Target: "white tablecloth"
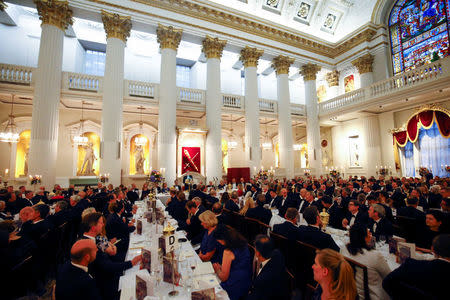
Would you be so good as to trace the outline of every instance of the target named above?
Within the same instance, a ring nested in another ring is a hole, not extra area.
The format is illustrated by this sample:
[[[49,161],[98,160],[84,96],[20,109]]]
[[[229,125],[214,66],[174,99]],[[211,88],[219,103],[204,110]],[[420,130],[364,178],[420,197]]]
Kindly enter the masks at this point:
[[[179,243],[179,247],[175,252],[175,256],[179,258],[178,270],[181,274],[181,278],[180,285],[174,288],[180,293],[174,297],[170,297],[170,299],[191,299],[190,292],[210,287],[215,287],[216,300],[229,300],[227,293],[220,287],[218,277],[214,274],[208,274],[197,276],[193,276],[190,266],[195,263],[198,267],[202,263],[189,241]],[[158,238],[162,235],[163,225],[149,224],[144,218],[142,221],[143,226],[142,235],[138,235],[135,232],[130,235],[130,244],[126,259],[130,260],[141,253],[141,248],[145,248],[150,250],[152,255],[151,262],[152,273],[150,276],[151,280],[154,284],[154,292],[156,299],[169,299],[168,293],[173,289],[173,285],[162,281],[158,282],[156,278],[162,278],[162,265],[159,263],[157,251],[158,247]],[[121,291],[121,300],[135,300],[136,275],[143,272],[148,276],[147,270],[139,270],[139,265],[127,270],[124,275],[120,278],[119,287]],[[145,210],[144,202],[135,202],[138,206],[138,210],[135,216],[136,219],[140,219]],[[181,231],[176,231],[176,239],[185,238],[185,233]],[[175,227],[177,227],[176,221],[167,216],[169,222]],[[157,201],[157,207],[165,208],[161,201]],[[186,283],[190,283],[192,287],[188,288]]]
[[[170,197],[170,194],[166,193],[159,193],[161,194],[156,194],[156,198],[161,201],[161,202],[165,207],[167,202],[167,201]]]

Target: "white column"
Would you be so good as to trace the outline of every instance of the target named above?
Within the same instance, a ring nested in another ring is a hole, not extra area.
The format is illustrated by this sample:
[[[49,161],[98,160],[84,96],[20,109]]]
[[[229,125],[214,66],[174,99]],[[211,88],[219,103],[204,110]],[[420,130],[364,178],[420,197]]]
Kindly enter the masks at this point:
[[[64,31],[71,22],[72,11],[68,7],[68,3],[48,3],[40,1],[36,3],[39,14],[42,20],[41,32],[41,36],[37,68],[33,75],[35,79],[32,113],[32,121],[29,160],[29,175],[42,175],[42,183],[47,189],[52,188],[55,183],[55,176],[57,153],[59,118],[60,90],[62,71],[62,63]]]
[[[248,167],[250,167],[250,173],[252,176],[256,174],[260,168],[261,162],[260,130],[259,115],[258,81],[257,76],[257,67],[258,61],[263,52],[264,51],[246,46],[241,52],[240,60],[243,62],[245,69],[245,119],[246,117],[245,126],[245,158],[248,163]]]
[[[322,155],[321,150],[320,129],[318,105],[318,101],[316,89],[316,75],[320,68],[319,66],[312,64],[307,64],[302,67],[300,72],[303,76],[304,80],[305,94],[305,99],[307,118],[307,135],[308,159],[312,174],[318,176],[322,174]]]
[[[391,112],[387,112],[379,114],[378,117],[380,132],[380,144],[382,164],[388,166],[394,175],[398,174],[397,173],[395,165],[394,148],[393,141],[393,137],[389,130],[395,128],[394,118],[394,114],[391,110]]]
[[[358,70],[360,74],[360,87],[363,88],[370,86],[373,82],[373,63],[374,59],[373,55],[369,54],[366,54],[362,56],[353,61],[352,62],[352,63]]]
[[[381,166],[381,156],[380,133],[379,122],[377,116],[370,116],[362,118],[364,138],[365,152],[365,164],[367,172],[367,176],[376,176],[376,166]]]
[[[289,82],[288,76],[289,66],[295,61],[285,56],[279,56],[274,59],[272,66],[276,71],[277,75],[277,87],[278,109],[278,120],[279,124],[278,128],[279,144],[280,166],[281,168],[285,169],[286,178],[290,179],[294,177],[294,167],[293,144],[292,124],[291,117]]]
[[[215,178],[222,179],[222,159],[221,136],[221,109],[222,105],[221,90],[220,58],[226,42],[218,39],[207,36],[203,43],[203,51],[207,59],[206,96],[206,125],[208,129],[208,133],[206,139],[206,151],[205,155],[206,173],[207,181],[211,181]]]
[[[100,173],[104,173],[109,174],[109,182],[115,186],[121,185],[121,158],[122,124],[124,76],[124,50],[127,38],[131,29],[131,21],[130,17],[123,17],[116,14],[107,13],[103,11],[102,18],[107,36],[106,56],[105,65],[105,73],[103,81],[102,123],[102,139],[100,169]]]
[[[181,40],[182,31],[160,25],[157,29],[158,42],[160,43],[161,53],[161,61],[159,95],[158,141],[158,158],[159,168],[164,168],[163,176],[170,187],[176,178],[176,162],[177,158],[176,153],[176,106],[178,95],[178,90],[176,86],[176,58],[177,48]]]

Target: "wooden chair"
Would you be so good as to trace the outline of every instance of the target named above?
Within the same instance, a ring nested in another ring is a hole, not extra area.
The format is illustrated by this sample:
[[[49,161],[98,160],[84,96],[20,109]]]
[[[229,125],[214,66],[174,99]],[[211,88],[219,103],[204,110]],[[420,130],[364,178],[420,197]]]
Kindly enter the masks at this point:
[[[313,246],[299,241],[296,241],[290,245],[289,248],[287,261],[288,265],[292,265],[293,273],[296,279],[298,287],[302,290],[305,290],[306,285],[309,284],[315,285],[316,284],[313,273],[312,267],[315,259],[317,248]]]
[[[11,268],[11,270],[8,274],[5,281],[7,288],[4,295],[6,299],[15,299],[25,295],[35,287],[35,280],[37,279],[33,271],[33,266],[34,260],[33,256],[28,256],[15,266]]]
[[[243,216],[238,213],[230,211],[229,210],[226,217],[227,221],[227,225],[229,225],[235,229],[242,234],[244,234],[243,231],[244,216]]]
[[[404,238],[409,242],[416,242],[417,240],[417,233],[419,230],[422,224],[419,224],[419,223],[418,219],[401,216],[396,216],[394,222],[394,235],[396,235]]]
[[[284,256],[286,261],[286,264],[289,268],[289,262],[287,261],[289,252],[289,242],[287,238],[281,235],[277,234],[273,232],[270,232],[270,237],[273,243],[275,248],[279,250],[283,255]]]
[[[363,273],[363,283],[364,295],[364,299],[369,300],[370,300],[370,293],[368,281],[368,271],[367,266],[363,265],[358,262],[346,257],[345,256],[346,261],[351,265],[354,271],[355,278],[356,280],[356,275],[357,269],[360,269]]]
[[[244,216],[244,221],[243,226],[241,226],[242,231],[241,233],[246,237],[247,241],[252,245],[255,239],[255,238],[258,234],[262,234],[267,235],[267,232],[270,227],[256,219],[245,217]]]

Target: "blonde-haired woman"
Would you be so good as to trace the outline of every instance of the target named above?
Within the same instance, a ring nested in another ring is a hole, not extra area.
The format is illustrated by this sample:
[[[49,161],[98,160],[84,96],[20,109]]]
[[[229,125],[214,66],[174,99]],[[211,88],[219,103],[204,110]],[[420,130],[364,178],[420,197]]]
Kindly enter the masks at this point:
[[[248,209],[250,208],[254,208],[256,205],[254,200],[253,200],[251,192],[249,192],[251,191],[247,192],[243,200],[244,204],[242,208],[239,212],[240,214],[245,216]]]
[[[335,251],[330,249],[325,249],[321,250],[317,250],[315,260],[313,267],[314,278],[319,284],[319,286],[314,294],[313,299],[316,300],[326,300],[330,299],[337,300],[354,300],[356,297],[356,285],[352,268],[342,255]]]
[[[222,261],[223,249],[222,245],[220,245],[214,237],[213,233],[217,226],[218,222],[217,218],[214,213],[208,210],[200,214],[199,217],[201,224],[206,230],[203,237],[200,248],[199,256],[202,261],[220,262]]]

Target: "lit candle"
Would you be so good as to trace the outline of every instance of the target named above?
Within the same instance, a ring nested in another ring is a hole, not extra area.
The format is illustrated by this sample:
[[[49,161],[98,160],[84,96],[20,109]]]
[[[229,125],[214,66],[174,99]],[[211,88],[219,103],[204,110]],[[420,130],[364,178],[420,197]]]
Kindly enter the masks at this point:
[[[9,171],[9,169],[5,169],[5,177],[8,175]]]

